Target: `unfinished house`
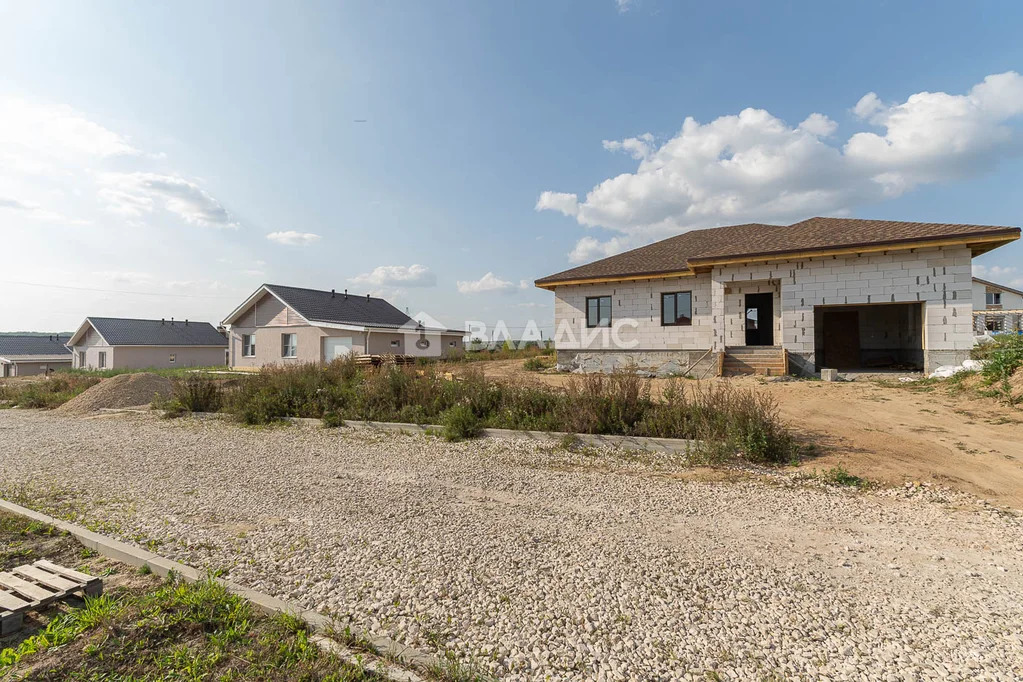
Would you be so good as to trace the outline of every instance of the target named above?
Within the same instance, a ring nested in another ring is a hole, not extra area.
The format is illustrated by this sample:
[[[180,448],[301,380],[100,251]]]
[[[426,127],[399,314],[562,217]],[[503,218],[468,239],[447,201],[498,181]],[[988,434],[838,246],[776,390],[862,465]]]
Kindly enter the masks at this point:
[[[95,370],[226,366],[227,339],[209,323],[185,320],[163,319],[158,320],[98,317],[88,317],[66,344],[72,352],[72,361],[75,368]]]
[[[381,298],[350,294],[333,290],[326,291],[270,284],[263,284],[223,321],[230,339],[230,365],[241,369],[275,365],[328,362],[347,355],[438,357],[462,352],[464,332],[444,328],[425,315],[410,316]]]
[[[975,333],[981,334],[987,331],[995,333],[1004,332],[1020,332],[1023,328],[1023,292],[1000,284],[974,277],[972,283]]]
[[[555,293],[555,337],[559,368],[581,371],[605,371],[631,365],[660,375],[677,374],[797,373],[813,374],[826,367],[842,370],[926,370],[967,360],[973,342],[971,258],[1019,238],[1020,228],[816,217],[790,225],[747,224],[693,231],[539,279],[535,285]]]
[[[41,336],[31,335],[0,335],[0,376],[5,377],[26,376],[44,374],[57,370],[70,368],[72,361],[71,351],[63,345],[68,340],[68,336],[48,335]]]

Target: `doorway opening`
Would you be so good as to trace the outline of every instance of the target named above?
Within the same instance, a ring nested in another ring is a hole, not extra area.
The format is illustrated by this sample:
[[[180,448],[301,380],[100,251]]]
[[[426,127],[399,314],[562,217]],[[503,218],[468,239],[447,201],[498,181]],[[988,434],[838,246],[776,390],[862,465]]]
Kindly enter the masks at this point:
[[[755,294],[745,294],[745,315],[744,319],[745,333],[745,346],[774,346],[773,336],[774,328],[773,301],[774,293],[757,293]]]
[[[877,369],[915,371],[921,369],[924,363],[923,334],[923,303],[886,303],[876,304],[837,306],[814,306],[816,369],[829,368],[844,370],[866,370]]]

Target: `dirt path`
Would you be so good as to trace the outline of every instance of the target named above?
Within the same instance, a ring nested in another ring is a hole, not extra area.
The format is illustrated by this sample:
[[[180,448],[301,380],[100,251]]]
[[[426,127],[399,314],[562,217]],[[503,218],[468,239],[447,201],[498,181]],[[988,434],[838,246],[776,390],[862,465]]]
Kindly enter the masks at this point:
[[[783,418],[811,435],[822,453],[802,466],[824,468],[840,465],[857,476],[894,484],[910,481],[931,482],[950,486],[1002,505],[1023,509],[1023,410],[1010,408],[994,400],[951,396],[939,387],[929,393],[882,386],[873,382],[814,382],[810,381],[768,382],[761,378],[743,377],[731,379],[711,379],[766,390],[777,399]],[[565,386],[573,377],[565,374],[546,375],[523,371],[521,359],[476,363],[488,377],[501,381],[538,380],[551,385]],[[652,380],[655,395],[664,386],[664,380]]]

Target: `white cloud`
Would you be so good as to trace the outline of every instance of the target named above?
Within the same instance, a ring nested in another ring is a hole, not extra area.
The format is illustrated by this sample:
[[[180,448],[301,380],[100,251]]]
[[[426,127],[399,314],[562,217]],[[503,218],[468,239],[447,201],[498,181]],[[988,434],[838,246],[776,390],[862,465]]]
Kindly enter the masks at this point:
[[[109,211],[128,217],[138,217],[152,212],[158,204],[168,211],[182,218],[188,223],[199,226],[236,229],[238,225],[219,201],[197,184],[180,176],[145,172],[123,173],[101,173],[97,180],[100,187],[99,196],[106,204]]]
[[[52,168],[53,163],[79,158],[102,158],[126,155],[137,155],[141,153],[124,136],[88,119],[84,115],[65,105],[42,103],[14,97],[2,97],[0,101],[0,154],[8,161],[27,171],[44,172]]]
[[[602,144],[605,150],[614,152],[621,151],[629,153],[634,159],[639,160],[647,158],[651,152],[651,146],[654,140],[653,134],[646,133],[635,137],[626,139],[621,141],[603,140]]]
[[[436,285],[437,280],[436,275],[425,266],[418,264],[408,266],[398,265],[380,266],[368,273],[362,273],[349,279],[352,283],[374,287],[431,287]]]
[[[303,233],[293,230],[288,231],[278,231],[267,234],[266,238],[271,241],[284,245],[303,246],[309,245],[321,239],[320,235],[312,233]]]
[[[1010,123],[1023,113],[1023,77],[1014,72],[989,76],[964,95],[920,92],[901,103],[884,103],[874,92],[862,97],[852,110],[857,117],[883,131],[859,132],[833,146],[824,140],[837,132],[837,124],[825,115],[813,112],[795,128],[764,110],[752,108],[702,124],[688,116],[676,135],[657,147],[649,134],[603,143],[609,151],[626,151],[639,161],[637,170],[601,181],[580,201],[576,193],[544,191],[537,200],[536,210],[554,210],[575,218],[580,225],[612,231],[612,239],[581,238],[569,256],[574,263],[593,259],[694,228],[745,222],[788,223],[815,215],[847,215],[859,206],[900,195],[922,184],[947,181],[984,172],[1021,149]]]
[[[975,262],[972,267],[973,276],[1000,284],[1004,286],[1018,287],[1023,286],[1023,277],[1017,267],[1009,266],[986,266]]]
[[[575,216],[578,212],[578,199],[576,194],[564,193],[548,191],[544,191],[540,196],[535,206],[535,210],[539,211],[544,210],[557,210],[567,216]]]
[[[8,209],[17,211],[33,219],[54,222],[60,222],[70,225],[87,225],[92,224],[90,220],[74,219],[70,218],[62,214],[45,208],[33,202],[19,200],[9,197],[4,197],[0,196],[0,209]]]
[[[496,276],[491,272],[487,272],[484,276],[477,280],[461,281],[457,281],[456,285],[459,292],[463,294],[491,293],[495,292],[508,293],[522,287],[523,280],[517,285],[511,281],[503,280]]]
[[[635,0],[615,0],[615,2],[618,12],[623,14],[629,11]]]

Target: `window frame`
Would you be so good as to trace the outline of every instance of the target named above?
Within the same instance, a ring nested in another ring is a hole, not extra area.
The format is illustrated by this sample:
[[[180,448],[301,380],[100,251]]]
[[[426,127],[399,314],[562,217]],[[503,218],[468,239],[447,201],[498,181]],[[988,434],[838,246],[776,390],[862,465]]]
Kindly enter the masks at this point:
[[[281,333],[281,358],[297,358],[297,333]],[[288,349],[292,350],[290,354],[287,353]],[[285,340],[287,339],[293,343],[289,343]]]
[[[242,357],[255,357],[256,346],[254,334],[241,334],[242,353]],[[248,344],[246,341],[248,338]]]
[[[99,351],[97,355],[97,369],[106,369],[106,351]]]
[[[1001,292],[986,292],[986,305],[1001,305]]]
[[[661,292],[660,306],[661,327],[676,326],[692,326],[693,314],[693,299],[691,290],[684,290],[680,291]],[[679,321],[678,306],[678,297],[684,294],[689,295],[689,310],[690,314],[686,321],[682,322]],[[674,296],[675,322],[670,322],[666,321],[664,311],[665,297]]]
[[[613,321],[613,300],[611,295],[600,295],[596,296],[587,296],[585,299],[585,304],[586,328],[611,328]],[[608,310],[607,311],[607,324],[600,324],[601,315],[600,313],[601,305],[600,300],[607,299]],[[590,315],[590,300],[597,300],[597,318],[596,323],[591,324]]]

